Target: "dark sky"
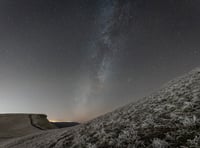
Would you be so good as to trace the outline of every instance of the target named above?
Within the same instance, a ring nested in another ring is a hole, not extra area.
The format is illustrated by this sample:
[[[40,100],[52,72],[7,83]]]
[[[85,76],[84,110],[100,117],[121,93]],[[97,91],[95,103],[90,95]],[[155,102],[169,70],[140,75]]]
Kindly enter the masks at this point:
[[[200,65],[200,0],[167,0],[163,1],[159,0],[0,0],[0,100],[0,113],[47,113],[50,119],[65,121],[84,121],[140,98],[158,89],[163,83]]]

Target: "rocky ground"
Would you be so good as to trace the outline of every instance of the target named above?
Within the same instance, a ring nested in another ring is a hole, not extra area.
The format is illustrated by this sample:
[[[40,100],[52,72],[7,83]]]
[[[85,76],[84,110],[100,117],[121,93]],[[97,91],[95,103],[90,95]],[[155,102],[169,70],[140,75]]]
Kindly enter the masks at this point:
[[[45,132],[41,132],[24,137],[12,140],[1,146],[3,148],[66,148],[70,147],[75,148],[138,148],[178,148],[176,147],[185,148],[200,148],[200,67],[187,74],[168,83],[158,91],[149,96],[144,98],[139,102],[132,103],[97,118],[86,123],[71,128],[52,130]]]

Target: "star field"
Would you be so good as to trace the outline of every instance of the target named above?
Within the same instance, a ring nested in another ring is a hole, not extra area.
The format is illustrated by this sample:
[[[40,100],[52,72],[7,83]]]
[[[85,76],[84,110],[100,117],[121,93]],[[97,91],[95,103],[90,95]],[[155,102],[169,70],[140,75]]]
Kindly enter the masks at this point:
[[[199,0],[195,0],[191,1],[187,0],[169,0],[165,1],[155,0],[86,0],[71,0],[67,1],[63,0],[58,1],[52,0],[0,0],[0,97],[1,101],[0,106],[0,113],[7,113],[20,112],[43,113],[48,114],[49,119],[65,121],[84,121],[96,116],[104,113],[124,104],[137,100],[159,88],[162,84],[171,79],[194,68],[199,66],[200,62],[200,19]]]

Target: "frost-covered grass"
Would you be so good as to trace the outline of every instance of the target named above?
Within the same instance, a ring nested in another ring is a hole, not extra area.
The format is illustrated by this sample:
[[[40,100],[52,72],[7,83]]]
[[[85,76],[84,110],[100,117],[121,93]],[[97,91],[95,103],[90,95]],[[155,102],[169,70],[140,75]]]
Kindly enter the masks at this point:
[[[168,142],[164,141],[165,140],[161,140],[157,138],[155,139],[153,139],[152,146],[154,148],[165,148],[169,147],[169,146]]]

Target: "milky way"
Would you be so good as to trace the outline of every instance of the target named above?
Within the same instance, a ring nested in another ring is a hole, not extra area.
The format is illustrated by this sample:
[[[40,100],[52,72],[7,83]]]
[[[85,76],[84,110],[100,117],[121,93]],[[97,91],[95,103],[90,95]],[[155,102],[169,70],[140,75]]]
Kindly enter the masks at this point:
[[[83,113],[88,110],[87,105],[91,102],[94,97],[98,97],[104,93],[103,89],[109,81],[109,77],[112,77],[113,72],[113,68],[115,65],[115,61],[118,55],[123,51],[123,47],[119,48],[119,45],[124,43],[124,38],[114,34],[115,30],[116,31],[120,32],[120,28],[123,27],[118,24],[128,23],[123,21],[128,21],[129,15],[128,16],[129,11],[129,3],[123,3],[120,6],[120,1],[112,0],[106,0],[104,1],[100,1],[98,5],[99,5],[98,12],[95,22],[97,25],[97,27],[88,46],[88,58],[84,60],[86,60],[87,65],[81,65],[87,69],[88,73],[88,78],[83,78],[88,80],[86,82],[85,79],[81,86],[82,87],[81,91],[77,92],[78,96],[76,98],[77,106],[77,110],[80,111],[80,109]]]
[[[104,0],[106,1],[101,1],[99,11],[99,16],[98,16],[96,21],[99,26],[97,29],[96,39],[93,44],[93,45],[89,51],[89,52],[93,53],[89,56],[91,56],[91,62],[93,67],[95,67],[90,70],[94,72],[92,75],[96,76],[99,83],[104,83],[109,76],[109,75],[112,70],[112,65],[113,65],[115,61],[114,60],[119,53],[124,51],[122,46],[119,50],[118,42],[122,43],[124,39],[121,36],[120,39],[117,35],[113,35],[115,31],[120,31],[120,27],[122,27],[123,26],[119,26],[125,19],[129,17],[128,15],[123,15],[125,14],[129,11],[129,7],[127,7],[129,3],[124,2],[123,5],[120,5],[120,1],[112,0]],[[121,20],[120,16],[124,18]]]

